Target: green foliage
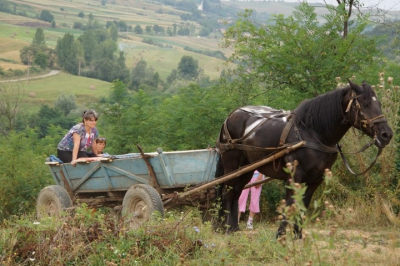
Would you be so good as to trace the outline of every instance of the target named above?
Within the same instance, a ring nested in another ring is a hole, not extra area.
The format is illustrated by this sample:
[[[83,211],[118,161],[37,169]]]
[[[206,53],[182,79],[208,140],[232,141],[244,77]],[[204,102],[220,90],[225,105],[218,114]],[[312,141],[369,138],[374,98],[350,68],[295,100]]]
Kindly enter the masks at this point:
[[[33,115],[30,124],[30,128],[35,128],[39,138],[43,138],[49,135],[49,131],[50,125],[60,126],[62,128],[66,130],[73,126],[75,123],[75,118],[69,118],[64,116],[66,110],[60,109],[58,107],[52,108],[46,105],[42,105],[38,113],[38,114]],[[69,96],[64,96],[66,98]],[[68,99],[68,101],[70,100],[72,99]]]
[[[343,38],[340,34],[343,30],[341,9],[331,10],[329,14],[325,16],[326,22],[320,25],[313,7],[303,3],[288,18],[281,15],[275,16],[273,26],[258,25],[252,21],[252,11],[248,10],[242,13],[234,25],[227,30],[224,39],[224,47],[230,47],[234,49],[233,55],[229,58],[229,62],[235,62],[239,65],[234,72],[241,81],[237,82],[242,85],[246,84],[250,98],[259,93],[258,89],[271,90],[277,93],[284,88],[289,88],[293,91],[304,93],[303,98],[311,97],[328,91],[335,87],[335,76],[350,77],[356,73],[362,73],[367,67],[376,64],[375,58],[379,55],[373,39],[369,38],[362,33],[366,26],[366,21],[359,18],[354,21],[354,26],[350,28],[347,38]]]
[[[143,30],[141,26],[138,24],[134,27],[134,28],[133,32],[137,34],[143,34]]]
[[[109,32],[111,39],[115,42],[117,42],[118,38],[118,30],[116,26],[114,25],[116,24],[112,24],[109,29],[110,33]]]
[[[37,28],[35,35],[32,41],[32,45],[46,45],[45,41],[45,37],[44,32],[42,28]]]
[[[89,64],[90,64],[94,57],[94,49],[96,46],[98,42],[96,38],[96,36],[93,30],[89,29],[90,30],[87,30],[78,38],[81,42],[83,46],[84,51],[85,61]]]
[[[76,99],[75,95],[74,94],[70,94],[62,93],[58,98],[55,103],[55,109],[57,109],[59,110],[66,116],[73,110],[77,108]]]
[[[78,64],[77,53],[75,43],[74,35],[67,33],[60,39],[58,39],[56,49],[57,52],[59,65],[68,72],[73,74],[77,74],[78,72]]]
[[[378,44],[380,48],[383,52],[386,57],[394,60],[398,60],[397,58],[400,52],[399,48],[400,38],[398,28],[400,23],[398,20],[388,21],[385,23],[381,23],[373,27],[373,29],[365,33],[369,36],[373,36],[378,40]]]
[[[78,14],[78,17],[83,18],[84,18],[85,15],[84,12],[80,11]]]
[[[9,1],[5,0],[0,0],[0,11],[3,12],[7,13],[11,12],[10,4]]]
[[[24,94],[22,89],[19,84],[6,85],[0,84],[0,133],[4,135],[8,135],[8,133],[16,129],[17,120],[19,112],[20,112],[19,108],[24,98]]]
[[[149,68],[147,67],[147,63],[145,60],[141,59],[132,70],[131,75],[130,82],[127,87],[131,90],[135,90],[137,91],[141,85],[147,85],[154,88],[157,88],[159,81],[159,77],[157,72],[155,73],[153,68]],[[157,77],[158,75],[158,78],[154,78]]]
[[[46,10],[42,10],[40,15],[39,18],[40,20],[45,21],[50,23],[51,22],[54,20],[54,16],[49,12],[51,11]]]
[[[36,54],[34,59],[34,63],[44,69],[45,68],[47,67],[48,63],[47,59],[47,55],[45,53],[41,52],[40,52]]]
[[[179,76],[185,79],[196,79],[199,75],[199,68],[198,61],[192,57],[190,56],[182,56],[177,69]]]
[[[0,135],[1,148],[0,159],[0,180],[1,184],[0,191],[0,203],[2,207],[0,213],[0,221],[12,215],[17,215],[26,212],[30,212],[34,207],[36,203],[35,199],[41,189],[52,182],[52,178],[47,168],[44,164],[45,156],[41,153],[40,148],[36,146],[37,139],[35,135],[31,130],[25,133],[27,134],[11,132],[6,136]]]

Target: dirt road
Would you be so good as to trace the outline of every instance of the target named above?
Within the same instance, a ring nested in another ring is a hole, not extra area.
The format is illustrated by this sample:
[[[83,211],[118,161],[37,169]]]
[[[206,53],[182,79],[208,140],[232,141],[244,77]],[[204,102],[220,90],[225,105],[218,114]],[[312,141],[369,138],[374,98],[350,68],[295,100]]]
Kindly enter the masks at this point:
[[[39,79],[48,77],[53,76],[59,74],[60,71],[58,70],[52,70],[48,73],[43,75],[30,77],[29,80]],[[21,79],[5,80],[0,80],[0,83],[4,83],[15,82],[25,81],[29,79],[27,78],[19,78]]]

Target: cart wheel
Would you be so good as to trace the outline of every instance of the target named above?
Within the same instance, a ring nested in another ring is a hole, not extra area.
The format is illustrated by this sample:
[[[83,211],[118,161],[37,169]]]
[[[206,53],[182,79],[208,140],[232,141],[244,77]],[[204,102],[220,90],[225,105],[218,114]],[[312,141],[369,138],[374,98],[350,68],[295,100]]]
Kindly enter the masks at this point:
[[[37,200],[37,218],[39,219],[45,217],[54,216],[59,217],[60,213],[66,209],[72,206],[72,202],[67,192],[63,187],[56,185],[51,185],[42,189],[39,194]]]
[[[149,220],[154,212],[157,211],[163,216],[164,212],[163,204],[159,194],[154,188],[148,185],[142,184],[138,184],[130,187],[124,197],[122,205],[122,214],[125,221],[129,226],[129,227],[134,229],[139,227],[140,225]]]

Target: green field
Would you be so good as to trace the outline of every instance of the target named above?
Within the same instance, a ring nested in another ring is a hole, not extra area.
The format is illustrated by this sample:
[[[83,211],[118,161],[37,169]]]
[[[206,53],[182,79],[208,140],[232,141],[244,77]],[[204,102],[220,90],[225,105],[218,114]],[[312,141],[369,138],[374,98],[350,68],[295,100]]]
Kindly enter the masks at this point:
[[[17,84],[9,83],[1,84],[1,86],[10,87],[19,86],[24,96],[22,107],[23,110],[29,110],[29,112],[35,112],[39,111],[40,107],[45,104],[53,108],[56,99],[63,93],[75,95],[79,106],[86,107],[94,103],[98,102],[99,98],[104,96],[108,96],[110,90],[111,84],[100,80],[76,76],[61,72],[61,73],[55,76],[35,80],[23,81]]]

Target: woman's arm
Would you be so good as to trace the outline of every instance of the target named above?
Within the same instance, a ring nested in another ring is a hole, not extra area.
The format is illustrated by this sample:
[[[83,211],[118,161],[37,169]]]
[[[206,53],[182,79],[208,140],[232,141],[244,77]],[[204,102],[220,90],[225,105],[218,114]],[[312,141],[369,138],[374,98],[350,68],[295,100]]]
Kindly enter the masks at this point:
[[[79,134],[75,133],[73,133],[73,140],[74,144],[72,154],[72,158],[71,165],[76,165],[76,162],[80,146],[80,144],[81,138]]]

